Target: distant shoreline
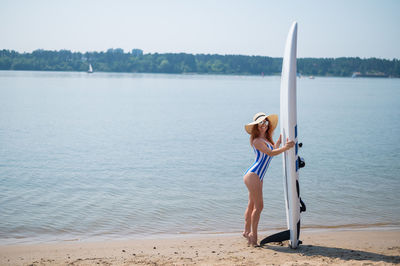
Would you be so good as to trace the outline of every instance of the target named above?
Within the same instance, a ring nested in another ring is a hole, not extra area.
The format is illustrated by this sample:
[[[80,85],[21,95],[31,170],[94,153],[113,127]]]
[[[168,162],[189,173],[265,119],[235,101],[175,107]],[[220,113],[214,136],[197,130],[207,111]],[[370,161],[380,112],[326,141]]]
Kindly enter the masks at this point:
[[[144,54],[141,49],[134,49],[126,54],[121,48],[107,50],[107,52],[73,52],[66,50],[55,51],[41,50],[36,50],[31,53],[23,53],[7,50],[0,50],[0,70],[60,71],[93,72],[141,73],[187,74],[185,73],[208,74],[271,76],[281,74],[282,58],[261,56],[203,54],[169,53]],[[400,77],[400,59],[391,60],[374,58],[342,57],[343,58],[297,58],[297,71],[299,75],[307,77],[313,76],[324,77],[360,77],[364,76],[373,77]]]

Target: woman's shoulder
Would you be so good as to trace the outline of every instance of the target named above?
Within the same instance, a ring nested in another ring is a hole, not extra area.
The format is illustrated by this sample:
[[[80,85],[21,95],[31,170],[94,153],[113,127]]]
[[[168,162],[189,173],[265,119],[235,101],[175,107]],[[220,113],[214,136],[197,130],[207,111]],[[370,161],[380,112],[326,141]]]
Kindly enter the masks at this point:
[[[260,137],[253,139],[252,143],[253,145],[257,143],[266,143],[268,142],[264,139]]]
[[[270,149],[272,146],[266,139],[259,137],[257,138],[255,138],[252,143],[254,147],[255,144],[257,144],[261,143],[266,144]]]

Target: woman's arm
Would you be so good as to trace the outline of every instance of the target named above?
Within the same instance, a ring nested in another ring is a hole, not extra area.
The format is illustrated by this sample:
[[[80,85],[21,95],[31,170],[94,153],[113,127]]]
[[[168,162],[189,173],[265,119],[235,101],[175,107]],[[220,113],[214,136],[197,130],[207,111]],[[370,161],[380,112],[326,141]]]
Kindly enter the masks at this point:
[[[294,141],[287,141],[287,143],[281,148],[276,149],[272,150],[269,148],[268,147],[263,140],[259,139],[255,139],[253,142],[254,147],[258,150],[270,156],[275,156],[280,154],[288,150],[294,146]]]
[[[274,146],[274,149],[278,149],[280,147],[281,143],[281,141],[282,135],[280,135],[277,141]]]

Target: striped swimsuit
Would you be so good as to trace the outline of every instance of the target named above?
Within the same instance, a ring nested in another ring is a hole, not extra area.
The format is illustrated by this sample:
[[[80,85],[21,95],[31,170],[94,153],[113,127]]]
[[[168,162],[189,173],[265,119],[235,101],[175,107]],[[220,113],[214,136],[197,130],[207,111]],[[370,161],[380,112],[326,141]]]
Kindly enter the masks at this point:
[[[250,172],[256,173],[259,177],[262,182],[269,165],[272,158],[272,156],[268,156],[268,155],[258,150],[252,145],[254,151],[256,155],[256,158],[254,163],[253,164],[245,173],[246,175],[249,171]],[[270,149],[273,150],[273,146],[266,141],[265,142]]]

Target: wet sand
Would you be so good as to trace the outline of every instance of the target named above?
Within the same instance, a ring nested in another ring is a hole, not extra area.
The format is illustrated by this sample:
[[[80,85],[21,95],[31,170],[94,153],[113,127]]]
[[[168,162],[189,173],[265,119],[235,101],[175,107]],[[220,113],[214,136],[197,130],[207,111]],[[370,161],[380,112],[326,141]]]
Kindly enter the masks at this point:
[[[272,244],[262,247],[249,247],[246,240],[241,235],[210,235],[198,237],[183,237],[167,239],[156,239],[96,242],[89,243],[77,241],[52,244],[0,245],[0,265],[149,265],[279,265],[391,265],[400,264],[400,230],[373,230],[341,230],[319,231],[305,230],[302,234],[303,245],[295,250],[290,249],[285,242]]]

